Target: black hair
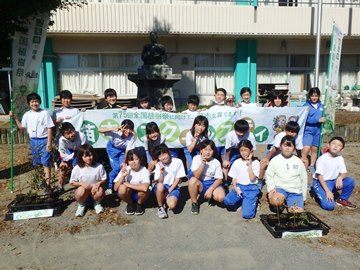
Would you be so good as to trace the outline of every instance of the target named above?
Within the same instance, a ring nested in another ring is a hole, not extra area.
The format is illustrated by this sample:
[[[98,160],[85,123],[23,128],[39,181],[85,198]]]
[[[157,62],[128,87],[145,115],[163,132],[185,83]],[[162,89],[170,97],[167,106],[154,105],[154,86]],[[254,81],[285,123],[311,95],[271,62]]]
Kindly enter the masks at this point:
[[[280,92],[273,92],[275,93],[271,93],[270,96],[270,100],[272,104],[273,107],[274,105],[274,100],[278,98],[281,99],[281,106],[285,105],[283,104],[285,100],[284,94],[283,94]]]
[[[75,127],[69,122],[63,122],[59,130],[59,133],[60,131],[61,135],[64,135],[64,133],[71,130],[71,131],[75,131]]]
[[[247,148],[251,150],[253,149],[253,145],[250,140],[244,139],[245,140],[241,140],[238,144],[238,148],[239,150],[242,146],[243,147]]]
[[[138,97],[137,103],[137,107],[141,108],[140,103],[142,102],[146,102],[147,100],[148,104],[147,109],[150,109],[151,107],[150,100],[149,96],[144,96],[139,98]]]
[[[104,91],[104,96],[105,98],[114,96],[117,97],[117,94],[115,89],[109,88]]]
[[[320,94],[320,89],[317,87],[313,87],[309,90],[308,94],[308,98],[310,101],[310,97],[314,94],[316,94],[320,97],[319,98],[318,102],[320,102],[321,92]]]
[[[194,136],[195,132],[195,125],[203,123],[205,125],[205,129],[202,135],[205,135],[203,136],[208,137],[208,132],[209,122],[207,118],[206,117],[202,115],[199,115],[194,119],[192,127],[190,131],[193,136]]]
[[[295,147],[295,138],[289,135],[285,135],[281,140],[280,145],[283,145],[285,142],[286,146],[291,146]]]
[[[121,122],[121,126],[125,127],[123,128],[127,127],[131,130],[134,130],[134,125],[133,121],[132,121],[129,119],[125,119]]]
[[[165,143],[163,143],[159,145],[155,147],[155,148],[153,152],[152,157],[154,160],[158,160],[159,156],[164,153],[168,153],[171,157],[171,153],[168,147]]]
[[[27,95],[27,103],[30,104],[30,101],[34,100],[38,100],[41,105],[41,99],[40,95],[39,95],[36,93],[31,93]]]
[[[139,158],[140,162],[141,165],[142,163],[142,157],[140,153],[137,149],[132,149],[128,151],[127,154],[125,162],[128,164],[128,161],[130,161],[134,160],[134,156],[137,156]]]
[[[341,142],[343,146],[342,149],[345,147],[345,141],[342,137],[338,136],[334,136],[336,137],[332,137],[329,141],[328,143],[330,144],[332,141],[337,140]]]
[[[146,124],[146,135],[149,135],[156,132],[157,133],[161,134],[158,125],[154,122],[150,122]],[[147,144],[148,150],[149,152],[152,157],[152,153],[153,153],[156,146],[155,144],[158,143],[150,140],[147,140],[148,146]],[[160,136],[161,138],[161,135]]]
[[[167,103],[169,103],[173,105],[173,101],[171,97],[167,95],[166,95],[162,97],[160,101],[162,107],[165,107],[163,106]]]
[[[94,148],[89,144],[85,144],[78,147],[77,158],[78,167],[83,168],[85,167],[85,163],[82,158],[84,156],[88,156],[93,155],[93,161],[91,165],[92,166],[94,166],[97,162],[97,156]]]
[[[244,133],[248,131],[249,131],[250,127],[249,128],[249,124],[246,120],[242,119],[239,119],[241,120],[237,120],[234,125],[234,130],[238,132]]]
[[[199,147],[200,149],[201,150],[207,147],[208,146],[210,146],[213,151],[214,151],[214,155],[215,155],[216,149],[215,143],[211,140],[209,139],[207,139],[201,142]]]
[[[72,93],[68,90],[62,90],[59,95],[60,96],[60,100],[63,99],[68,99],[72,100]]]
[[[215,94],[220,91],[221,93],[222,91],[225,96],[226,98],[227,92],[224,88],[218,88],[216,89],[215,90]]]
[[[199,102],[199,97],[196,95],[189,95],[188,97],[187,104],[191,103],[192,104],[196,104],[194,105],[198,106],[200,101]]]
[[[244,93],[249,92],[251,97],[252,93],[252,92],[250,88],[248,87],[243,87],[240,91],[240,95],[241,97]]]
[[[285,126],[285,131],[292,132],[294,132],[298,134],[300,130],[300,127],[298,123],[294,121],[289,121]]]

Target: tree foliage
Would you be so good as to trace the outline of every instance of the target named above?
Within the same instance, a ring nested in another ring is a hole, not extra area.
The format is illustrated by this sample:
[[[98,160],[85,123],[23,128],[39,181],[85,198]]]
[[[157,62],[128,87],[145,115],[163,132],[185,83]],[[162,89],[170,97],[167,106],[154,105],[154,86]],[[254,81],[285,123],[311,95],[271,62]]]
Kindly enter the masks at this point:
[[[84,0],[15,0],[0,0],[0,49],[1,53],[0,58],[0,66],[7,65],[9,64],[9,60],[11,43],[11,37],[14,35],[15,31],[23,31],[28,22],[29,19],[38,14],[47,13],[50,15],[54,14],[58,9],[69,9],[70,7],[83,6],[88,1]],[[52,25],[54,21],[50,21],[50,25]]]

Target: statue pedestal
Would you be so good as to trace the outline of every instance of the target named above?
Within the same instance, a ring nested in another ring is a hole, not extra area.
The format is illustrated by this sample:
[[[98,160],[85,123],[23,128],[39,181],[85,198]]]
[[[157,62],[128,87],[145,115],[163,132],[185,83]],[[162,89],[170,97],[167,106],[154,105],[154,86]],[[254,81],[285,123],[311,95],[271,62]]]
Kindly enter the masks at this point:
[[[161,106],[160,101],[163,95],[168,95],[174,100],[172,88],[173,84],[181,79],[181,74],[172,74],[172,69],[167,65],[144,65],[138,70],[138,74],[128,74],[128,79],[133,82],[137,85],[138,89],[137,97],[138,99],[143,97],[148,96],[150,100],[151,106],[158,108],[162,107]]]

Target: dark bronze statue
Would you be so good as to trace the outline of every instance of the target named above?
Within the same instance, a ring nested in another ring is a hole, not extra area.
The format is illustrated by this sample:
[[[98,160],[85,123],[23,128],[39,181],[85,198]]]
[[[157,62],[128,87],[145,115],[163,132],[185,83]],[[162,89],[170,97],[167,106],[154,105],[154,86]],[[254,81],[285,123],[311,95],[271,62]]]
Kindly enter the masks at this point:
[[[155,32],[150,32],[150,36],[151,44],[148,44],[144,46],[142,54],[142,59],[144,63],[144,65],[164,65],[167,58],[165,48],[163,45],[157,43],[157,33]]]

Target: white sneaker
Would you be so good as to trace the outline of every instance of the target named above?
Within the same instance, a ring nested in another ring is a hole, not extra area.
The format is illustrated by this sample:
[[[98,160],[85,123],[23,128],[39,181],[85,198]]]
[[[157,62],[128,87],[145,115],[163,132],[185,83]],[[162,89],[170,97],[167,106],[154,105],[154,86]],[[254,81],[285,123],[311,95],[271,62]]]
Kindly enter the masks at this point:
[[[95,202],[94,205],[94,207],[96,214],[100,214],[100,213],[104,212],[104,209],[100,203]]]
[[[164,208],[165,207],[160,206],[162,207],[159,207],[157,213],[159,218],[162,219],[167,218],[168,216]]]
[[[110,189],[108,189],[105,191],[105,195],[111,195],[112,193],[112,189],[108,188]]]
[[[79,204],[76,211],[75,215],[76,217],[80,217],[84,216],[85,212],[85,205]]]

